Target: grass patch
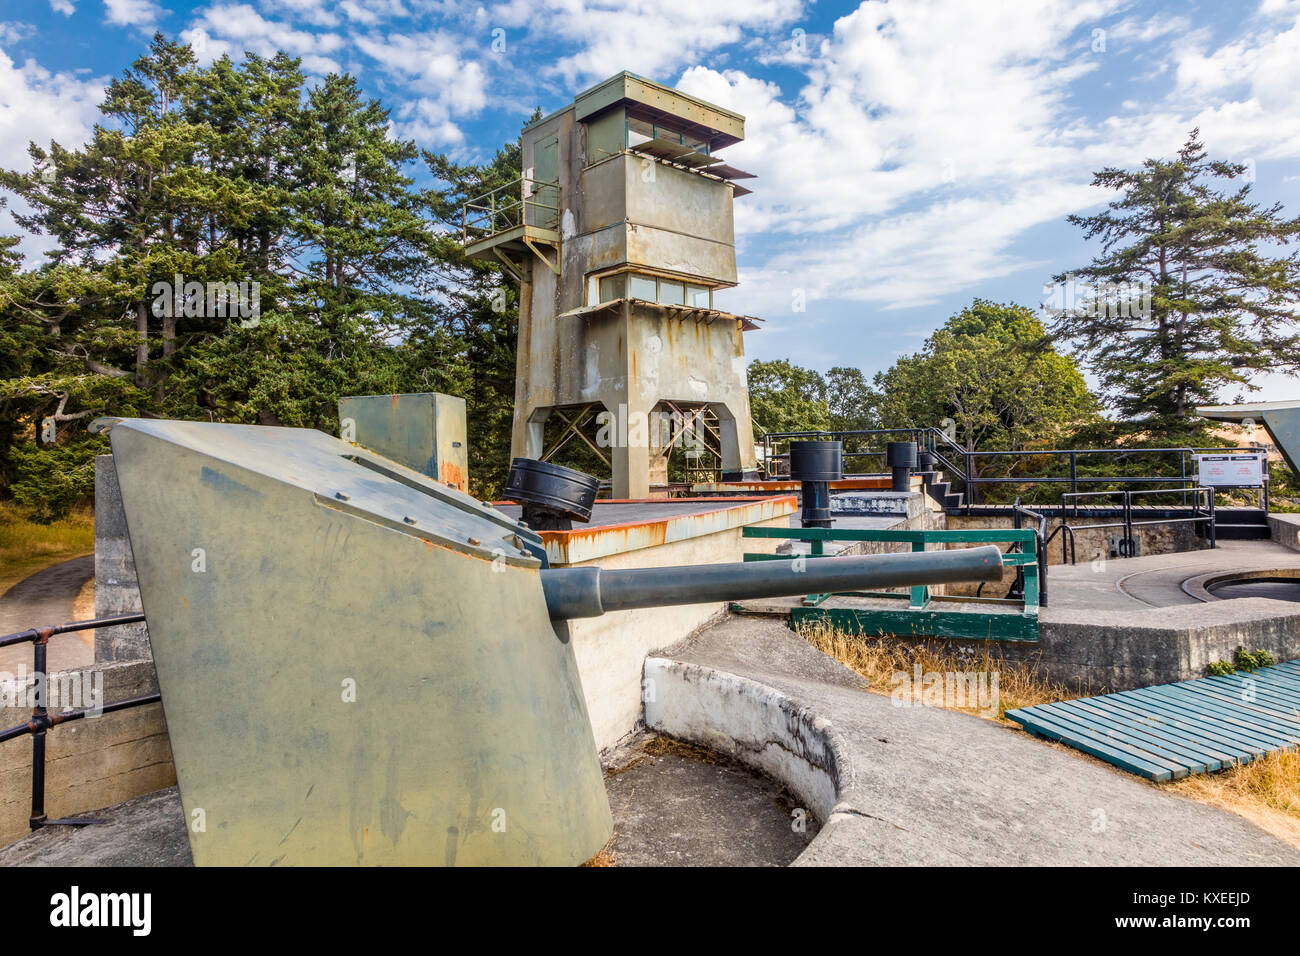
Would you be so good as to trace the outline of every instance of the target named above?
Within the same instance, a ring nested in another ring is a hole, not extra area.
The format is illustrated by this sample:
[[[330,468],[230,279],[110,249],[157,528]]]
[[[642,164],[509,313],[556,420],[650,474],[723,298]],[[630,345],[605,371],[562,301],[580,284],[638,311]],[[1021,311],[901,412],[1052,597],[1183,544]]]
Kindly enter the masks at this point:
[[[1264,830],[1296,847],[1300,847],[1300,752],[1292,750],[1275,752],[1261,759],[1214,774],[1200,774],[1160,786],[1179,794],[1242,816]]]
[[[982,672],[997,676],[997,719],[1002,721],[1005,711],[1077,697],[1065,684],[1045,678],[1032,663],[1005,660],[993,653],[987,644],[958,646],[947,642],[915,642],[887,636],[850,635],[816,622],[799,631],[810,644],[845,665],[868,681],[873,692],[888,696],[896,685],[895,674],[913,675],[918,664],[923,673],[953,673]],[[976,706],[948,708],[982,716],[993,716]]]
[[[94,547],[94,532],[93,511],[88,508],[76,510],[64,519],[47,524],[32,522],[22,510],[10,503],[0,502],[0,594],[30,574],[53,563],[93,551]]]

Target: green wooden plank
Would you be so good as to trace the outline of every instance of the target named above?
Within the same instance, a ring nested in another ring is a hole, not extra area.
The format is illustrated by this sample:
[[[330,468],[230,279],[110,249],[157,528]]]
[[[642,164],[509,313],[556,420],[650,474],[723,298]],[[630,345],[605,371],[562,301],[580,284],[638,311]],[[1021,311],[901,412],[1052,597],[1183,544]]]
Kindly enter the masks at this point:
[[[1300,735],[1300,715],[1288,711],[1281,705],[1275,705],[1272,701],[1259,697],[1254,701],[1247,701],[1236,691],[1207,683],[1198,682],[1180,689],[1182,693],[1212,699],[1251,718],[1251,719],[1285,733],[1289,736]]]
[[[1231,756],[1215,753],[1207,750],[1197,741],[1187,739],[1165,728],[1161,722],[1134,718],[1119,710],[1094,705],[1104,701],[1105,697],[1099,698],[1060,702],[1058,706],[1065,710],[1076,712],[1102,726],[1108,727],[1124,735],[1126,739],[1135,741],[1150,740],[1153,744],[1185,761],[1197,772],[1217,771],[1227,763],[1235,762]]]
[[[1262,686],[1247,688],[1243,685],[1208,684],[1188,691],[1188,693],[1203,693],[1266,716],[1281,725],[1292,727],[1296,732],[1300,732],[1300,714],[1297,710],[1297,702],[1286,697],[1280,697]]]
[[[1293,692],[1287,688],[1261,680],[1243,676],[1232,675],[1228,676],[1212,676],[1197,680],[1198,684],[1220,688],[1232,696],[1242,696],[1248,689],[1258,697],[1266,699],[1282,708],[1289,715],[1295,713],[1300,706],[1300,691]]]
[[[1175,694],[1163,693],[1160,688],[1146,688],[1154,697],[1171,701],[1186,709],[1194,709],[1205,715],[1206,719],[1230,724],[1242,735],[1267,744],[1273,749],[1289,744],[1293,738],[1287,729],[1276,726],[1259,715],[1245,712],[1232,702],[1193,692],[1183,691]]]
[[[1191,771],[1187,761],[1173,754],[1163,753],[1151,748],[1146,741],[1131,740],[1109,729],[1098,727],[1087,718],[1061,708],[1059,703],[1040,705],[1038,719],[1050,719],[1060,726],[1074,728],[1077,733],[1090,735],[1089,739],[1104,741],[1113,747],[1154,765],[1166,768],[1177,777],[1186,775]]]
[[[1190,712],[1181,702],[1170,703],[1160,698],[1142,698],[1129,691],[1111,697],[1120,697],[1133,694],[1132,705],[1136,708],[1153,711],[1185,722],[1196,732],[1248,753],[1255,757],[1262,757],[1275,748],[1272,743],[1262,741],[1251,731],[1247,731],[1233,724],[1228,724],[1202,711]]]
[[[1169,781],[1173,775],[1168,769],[1134,757],[1103,742],[1098,742],[1076,734],[1070,729],[1059,726],[1049,718],[1039,715],[1031,715],[1024,711],[1006,711],[1007,718],[1021,724],[1027,731],[1059,741],[1137,775],[1159,782]]]
[[[1254,754],[1244,743],[1228,739],[1221,735],[1210,733],[1204,729],[1198,730],[1186,720],[1177,716],[1150,708],[1136,709],[1130,704],[1117,699],[1116,695],[1107,695],[1103,697],[1086,699],[1095,702],[1105,701],[1108,712],[1125,715],[1135,723],[1146,722],[1158,722],[1166,734],[1176,735],[1203,749],[1203,751],[1225,762],[1236,762],[1250,759]]]
[[[1277,749],[1290,743],[1289,737],[1254,720],[1244,719],[1238,711],[1210,698],[1191,695],[1162,693],[1160,687],[1152,687],[1131,692],[1139,696],[1146,695],[1148,699],[1160,700],[1190,713],[1208,722],[1228,724],[1237,735],[1269,750]]]

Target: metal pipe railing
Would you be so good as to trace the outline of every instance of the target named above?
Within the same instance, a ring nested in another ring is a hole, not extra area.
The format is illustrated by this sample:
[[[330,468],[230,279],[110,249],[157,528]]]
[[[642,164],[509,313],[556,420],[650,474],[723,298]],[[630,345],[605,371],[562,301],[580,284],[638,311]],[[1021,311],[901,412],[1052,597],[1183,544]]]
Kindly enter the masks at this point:
[[[50,714],[48,710],[50,681],[46,672],[48,664],[48,642],[55,635],[83,630],[117,626],[146,621],[143,614],[129,615],[80,621],[31,629],[0,637],[0,648],[27,642],[33,643],[33,673],[37,675],[36,692],[31,721],[0,731],[0,743],[28,734],[33,738],[30,829],[35,830],[52,825],[83,826],[104,821],[90,818],[48,820],[45,810],[46,733],[56,726],[85,718],[93,714],[110,713],[161,701],[161,694],[146,695],[114,702],[97,707]]]

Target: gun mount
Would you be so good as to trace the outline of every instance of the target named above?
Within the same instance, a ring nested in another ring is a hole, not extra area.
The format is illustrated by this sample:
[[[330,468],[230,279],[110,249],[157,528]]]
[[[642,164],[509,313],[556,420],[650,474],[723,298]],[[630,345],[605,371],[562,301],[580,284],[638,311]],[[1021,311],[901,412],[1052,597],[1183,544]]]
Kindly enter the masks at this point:
[[[598,853],[613,829],[598,756],[565,618],[657,605],[998,577],[1002,562],[995,547],[943,552],[809,560],[801,571],[783,562],[614,571],[548,568],[540,535],[489,506],[382,457],[313,430],[128,419],[111,428],[112,447],[187,822],[195,862],[200,865],[575,864]]]

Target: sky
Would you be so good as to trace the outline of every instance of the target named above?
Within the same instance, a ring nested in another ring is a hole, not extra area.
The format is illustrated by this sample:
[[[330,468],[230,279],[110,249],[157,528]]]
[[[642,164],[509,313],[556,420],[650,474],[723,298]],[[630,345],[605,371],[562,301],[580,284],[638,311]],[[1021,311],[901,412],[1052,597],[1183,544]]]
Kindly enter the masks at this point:
[[[723,152],[728,162],[758,174],[735,206],[740,285],[717,296],[720,307],[766,320],[745,342],[750,358],[783,358],[819,370],[851,364],[871,375],[919,348],[930,333],[976,297],[1040,308],[1052,276],[1085,265],[1098,252],[1065,217],[1099,210],[1112,196],[1090,185],[1093,171],[1174,154],[1195,126],[1213,157],[1248,164],[1256,200],[1300,213],[1300,0],[1214,0],[1164,3],[1133,0],[890,0],[755,0],[751,3],[692,0],[512,0],[475,4],[449,0],[217,0],[0,0],[0,167],[28,168],[27,141],[80,144],[94,123],[105,82],[142,53],[155,29],[192,43],[200,60],[283,49],[300,58],[309,77],[347,70],[392,112],[394,134],[463,161],[483,160],[518,131],[535,106],[548,113],[619,70],[630,70],[745,115],[747,139]],[[1300,398],[1300,380],[1264,374],[1249,401]],[[22,247],[36,257],[49,241],[33,236]]]

